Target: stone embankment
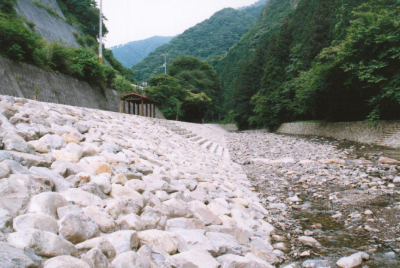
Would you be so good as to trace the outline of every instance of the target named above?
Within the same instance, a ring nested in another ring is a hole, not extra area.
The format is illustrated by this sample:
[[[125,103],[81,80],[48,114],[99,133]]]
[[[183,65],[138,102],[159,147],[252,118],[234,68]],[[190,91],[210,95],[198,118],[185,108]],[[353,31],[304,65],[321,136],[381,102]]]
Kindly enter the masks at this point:
[[[356,157],[353,148],[339,148],[339,142],[329,142],[320,138],[309,138],[279,135],[260,131],[251,131],[231,134],[228,142],[231,159],[242,165],[253,185],[258,192],[263,205],[269,212],[265,220],[275,227],[276,231],[272,236],[271,243],[279,257],[287,259],[284,268],[331,267],[366,267],[400,267],[399,255],[400,251],[400,187],[400,161],[384,157],[380,152],[372,153],[360,158]]]
[[[241,166],[186,137],[166,121],[110,112],[33,101],[0,95],[0,209],[0,267],[91,268],[112,267],[116,268],[145,267],[270,267],[282,261],[283,255],[272,247],[270,241],[275,229],[269,222],[270,214],[260,203]]]
[[[346,140],[363,143],[390,147],[395,148],[400,148],[400,121],[381,121],[373,123],[364,121],[358,122],[337,122],[333,123],[315,122],[305,122],[285,123],[281,125],[276,133],[285,134],[321,136],[341,140]]]

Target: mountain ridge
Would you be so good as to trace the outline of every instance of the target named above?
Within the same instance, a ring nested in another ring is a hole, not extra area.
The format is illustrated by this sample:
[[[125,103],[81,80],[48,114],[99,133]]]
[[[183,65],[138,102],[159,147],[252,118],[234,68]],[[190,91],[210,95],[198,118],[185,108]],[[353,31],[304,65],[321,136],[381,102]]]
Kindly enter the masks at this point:
[[[152,52],[160,46],[167,43],[171,41],[175,37],[154,36],[149,38],[141,40],[133,41],[120,45],[114,46],[110,48],[112,50],[115,57],[118,60],[127,68],[131,68],[146,57]]]
[[[240,40],[240,39],[256,21],[262,9],[262,5],[242,10],[227,8],[220,10],[208,19],[192,27],[173,39],[168,43],[161,46],[151,53],[142,61],[137,64],[132,68],[135,73],[135,78],[142,81],[146,80],[155,75],[162,73],[162,66],[164,62],[163,54],[168,54],[167,64],[171,64],[174,59],[183,56],[193,56],[203,60],[211,61],[216,57],[226,54],[231,47]]]

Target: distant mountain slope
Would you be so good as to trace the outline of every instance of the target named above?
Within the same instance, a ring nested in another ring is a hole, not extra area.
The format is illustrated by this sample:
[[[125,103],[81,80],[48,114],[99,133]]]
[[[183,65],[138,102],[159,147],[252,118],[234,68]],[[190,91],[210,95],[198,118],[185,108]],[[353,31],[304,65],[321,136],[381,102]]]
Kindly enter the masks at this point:
[[[111,48],[116,59],[122,63],[125,67],[130,68],[142,60],[159,47],[171,41],[174,38],[172,37],[155,36],[144,40],[130,42],[126,44],[117,46]]]
[[[284,18],[296,7],[298,0],[268,0],[267,4],[258,20],[242,38],[239,42],[234,45],[226,56],[214,65],[214,67],[219,75],[224,85],[225,91],[229,92],[238,74],[238,71],[242,63],[253,59],[256,47],[260,45],[262,41],[278,31]]]
[[[168,64],[171,64],[174,59],[181,56],[194,56],[204,60],[210,59],[213,56],[224,55],[248,30],[255,22],[263,7],[259,6],[247,9],[237,10],[230,8],[224,9],[216,13],[209,19],[189,29],[182,34],[175,38],[169,43],[162,46],[157,49],[141,62],[136,65],[132,68],[134,70],[136,78],[141,81],[147,80],[153,76],[162,73],[162,67],[164,60],[161,54],[168,53]],[[254,9],[258,10],[260,12],[254,12]]]

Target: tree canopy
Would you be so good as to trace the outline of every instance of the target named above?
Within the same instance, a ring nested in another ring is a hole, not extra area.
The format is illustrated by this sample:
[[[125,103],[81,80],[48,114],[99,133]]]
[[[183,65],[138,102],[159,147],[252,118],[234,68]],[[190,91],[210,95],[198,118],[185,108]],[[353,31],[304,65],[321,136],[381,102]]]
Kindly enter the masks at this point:
[[[220,111],[221,91],[217,75],[210,65],[193,57],[182,57],[176,59],[171,66],[169,70],[169,75],[159,75],[155,76],[150,79],[150,87],[146,88],[146,95],[159,101],[161,110],[166,118],[175,120],[179,119],[191,122],[201,122],[203,119],[208,120],[216,119]]]

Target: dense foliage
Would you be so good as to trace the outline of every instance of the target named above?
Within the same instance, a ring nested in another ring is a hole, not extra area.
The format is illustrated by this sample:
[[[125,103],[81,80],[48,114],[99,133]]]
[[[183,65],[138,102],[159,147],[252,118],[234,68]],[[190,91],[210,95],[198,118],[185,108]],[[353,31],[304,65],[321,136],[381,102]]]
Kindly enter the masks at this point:
[[[220,112],[221,94],[218,77],[212,67],[208,64],[193,57],[181,57],[174,61],[169,70],[169,75],[157,75],[150,79],[150,87],[146,88],[146,95],[159,101],[161,110],[166,118],[175,120],[179,119],[191,122],[202,122],[202,120],[212,120],[218,118]]]
[[[258,20],[241,39],[241,40],[230,49],[227,55],[221,58],[220,61],[215,63],[214,66],[222,81],[225,93],[225,109],[229,111],[233,109],[236,105],[238,91],[237,93],[233,93],[236,84],[242,82],[237,80],[239,76],[239,71],[253,59],[255,54],[256,48],[274,33],[278,31],[285,16],[293,10],[297,2],[292,0],[270,0],[267,4]],[[249,108],[247,104],[245,105]]]
[[[65,16],[66,16],[70,24],[78,24],[81,29],[89,36],[96,39],[99,35],[99,15],[100,13],[95,0],[57,0],[58,3]],[[107,35],[108,31],[104,23],[103,24],[103,35]]]
[[[229,107],[235,120],[241,128],[256,127],[266,127],[274,128],[283,122],[297,120],[312,120],[345,121],[371,119],[398,119],[400,106],[399,69],[400,59],[399,2],[395,0],[300,0],[296,10],[287,15],[278,31],[269,36],[256,50],[256,57],[241,64],[239,73],[228,93],[231,102]]]
[[[162,54],[168,54],[168,65],[175,59],[182,56],[192,56],[212,62],[215,56],[225,55],[232,46],[247,32],[250,27],[256,20],[253,10],[249,14],[247,9],[237,10],[231,8],[227,8],[220,11],[215,14],[209,19],[189,29],[182,34],[175,38],[170,42],[158,48],[142,61],[133,67],[136,79],[144,81],[155,75],[162,73],[164,60]],[[261,10],[261,5],[255,8]]]
[[[24,61],[35,65],[45,69],[62,73],[90,83],[99,85],[103,87],[112,87],[124,93],[134,91],[134,87],[130,84],[134,81],[131,70],[123,67],[113,56],[111,50],[104,50],[104,55],[107,61],[111,65],[100,65],[95,51],[97,51],[97,42],[94,43],[92,47],[71,48],[59,43],[49,43],[32,30],[28,28],[30,24],[22,17],[18,17],[14,9],[15,1],[11,0],[5,0],[0,3],[0,54],[14,60]],[[94,2],[90,6],[90,10],[95,9]]]
[[[156,36],[143,40],[131,42],[127,43],[128,44],[112,47],[111,49],[116,59],[122,63],[124,67],[130,68],[142,60],[159,47],[171,41],[173,37],[167,37]]]

